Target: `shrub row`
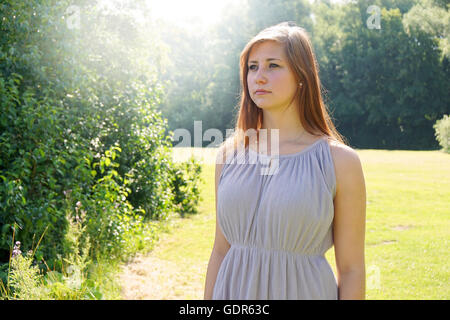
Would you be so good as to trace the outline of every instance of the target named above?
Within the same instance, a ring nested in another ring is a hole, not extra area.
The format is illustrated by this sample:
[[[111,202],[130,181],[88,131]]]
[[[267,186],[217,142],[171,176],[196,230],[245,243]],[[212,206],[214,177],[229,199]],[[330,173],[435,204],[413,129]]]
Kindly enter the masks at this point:
[[[179,164],[172,161],[170,151],[170,137],[165,134],[167,122],[156,109],[162,98],[164,87],[143,61],[124,63],[118,51],[122,48],[134,48],[123,43],[117,29],[109,29],[108,24],[89,2],[79,1],[85,5],[84,21],[96,21],[95,27],[87,34],[68,28],[63,17],[72,1],[43,0],[39,2],[31,1],[8,1],[0,4],[0,17],[2,32],[0,44],[0,262],[0,278],[5,284],[10,270],[9,264],[15,241],[19,241],[24,251],[32,250],[32,256],[40,270],[63,271],[65,261],[75,254],[75,242],[67,241],[72,218],[79,223],[81,232],[78,237],[81,247],[88,248],[88,257],[94,261],[101,258],[122,259],[142,248],[155,237],[152,221],[163,221],[169,218],[171,212],[194,213],[199,199],[198,185],[201,168],[195,161]],[[91,42],[82,40],[87,36],[92,37],[105,47],[91,48]],[[127,31],[138,30],[131,19],[121,21],[129,24]],[[142,53],[130,49],[129,55],[137,56]],[[112,53],[109,57],[98,58],[103,52]]]

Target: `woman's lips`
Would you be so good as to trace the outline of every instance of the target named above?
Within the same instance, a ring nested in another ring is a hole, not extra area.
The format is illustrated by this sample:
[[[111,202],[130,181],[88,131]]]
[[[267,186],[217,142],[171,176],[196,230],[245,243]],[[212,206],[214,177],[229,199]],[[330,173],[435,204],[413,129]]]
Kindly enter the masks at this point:
[[[271,92],[265,91],[256,91],[255,94],[258,95],[262,95],[270,93]]]

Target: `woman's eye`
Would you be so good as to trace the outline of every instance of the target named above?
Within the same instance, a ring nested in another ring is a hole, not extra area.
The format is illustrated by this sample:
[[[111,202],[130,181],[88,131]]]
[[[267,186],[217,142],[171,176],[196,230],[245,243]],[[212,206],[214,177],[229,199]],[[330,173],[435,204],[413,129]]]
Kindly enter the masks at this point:
[[[249,66],[250,71],[251,70],[254,70],[253,66],[254,67],[256,67],[256,65],[253,65]],[[270,66],[279,67],[277,66],[279,65],[272,63],[268,66]]]

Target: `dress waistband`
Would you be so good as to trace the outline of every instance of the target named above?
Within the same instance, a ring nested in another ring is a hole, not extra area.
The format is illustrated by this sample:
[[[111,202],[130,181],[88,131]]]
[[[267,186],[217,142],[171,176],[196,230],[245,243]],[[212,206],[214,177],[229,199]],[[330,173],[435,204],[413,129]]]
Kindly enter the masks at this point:
[[[230,249],[232,248],[243,249],[249,249],[261,251],[266,252],[272,252],[288,254],[299,256],[312,257],[324,257],[324,254],[316,253],[318,254],[311,254],[296,252],[287,250],[268,248],[260,247],[252,245],[249,245],[237,243],[232,243]]]

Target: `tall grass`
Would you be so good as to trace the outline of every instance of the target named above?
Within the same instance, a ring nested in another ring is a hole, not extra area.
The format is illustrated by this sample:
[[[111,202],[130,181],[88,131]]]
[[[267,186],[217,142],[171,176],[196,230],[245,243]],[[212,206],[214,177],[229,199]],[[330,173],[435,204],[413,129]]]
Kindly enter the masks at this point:
[[[128,262],[137,252],[145,254],[152,250],[159,239],[160,234],[169,230],[172,222],[180,214],[172,212],[167,220],[155,221],[148,221],[143,225],[140,233],[135,235],[133,239],[128,239],[126,251],[122,257],[98,256],[94,262],[89,256],[90,242],[86,235],[84,222],[85,214],[82,210],[76,210],[75,214],[67,209],[66,218],[69,223],[67,232],[64,240],[65,254],[61,259],[62,270],[58,271],[50,269],[42,258],[47,270],[41,270],[38,266],[38,260],[35,254],[43,237],[45,236],[45,231],[41,236],[36,246],[25,253],[21,251],[21,243],[15,240],[15,231],[13,235],[7,277],[5,284],[0,278],[0,300],[122,300],[120,281],[117,275],[121,272],[121,266],[124,262]]]

